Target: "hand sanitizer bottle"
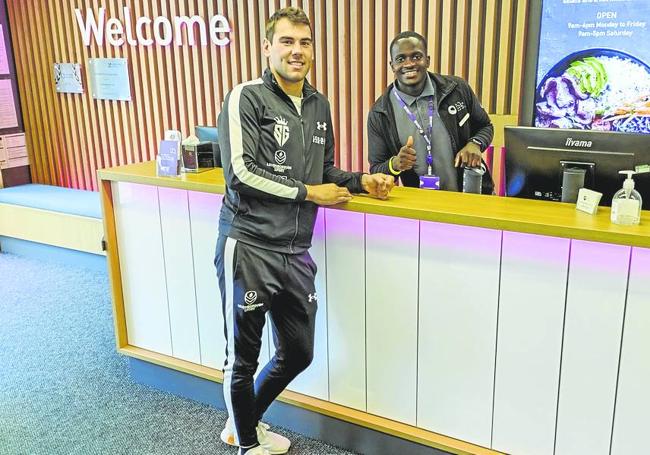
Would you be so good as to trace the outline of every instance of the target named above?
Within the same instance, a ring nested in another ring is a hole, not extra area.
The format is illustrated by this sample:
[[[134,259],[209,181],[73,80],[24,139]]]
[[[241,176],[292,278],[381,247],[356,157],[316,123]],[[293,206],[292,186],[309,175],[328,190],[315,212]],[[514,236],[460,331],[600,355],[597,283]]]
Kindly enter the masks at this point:
[[[642,199],[640,193],[634,189],[635,183],[632,177],[636,171],[629,170],[619,171],[619,174],[628,174],[623,184],[623,188],[615,193],[612,200],[611,213],[611,222],[622,225],[630,225],[639,224],[642,204]]]

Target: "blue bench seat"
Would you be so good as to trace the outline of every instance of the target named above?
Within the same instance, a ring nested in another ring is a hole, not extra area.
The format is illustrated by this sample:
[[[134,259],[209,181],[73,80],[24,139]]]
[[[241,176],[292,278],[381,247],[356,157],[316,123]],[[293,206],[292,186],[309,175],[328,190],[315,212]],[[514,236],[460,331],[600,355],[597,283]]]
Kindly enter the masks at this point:
[[[10,204],[75,215],[84,216],[102,219],[100,198],[99,193],[91,191],[81,190],[38,184],[27,184],[18,186],[0,189],[0,203]]]

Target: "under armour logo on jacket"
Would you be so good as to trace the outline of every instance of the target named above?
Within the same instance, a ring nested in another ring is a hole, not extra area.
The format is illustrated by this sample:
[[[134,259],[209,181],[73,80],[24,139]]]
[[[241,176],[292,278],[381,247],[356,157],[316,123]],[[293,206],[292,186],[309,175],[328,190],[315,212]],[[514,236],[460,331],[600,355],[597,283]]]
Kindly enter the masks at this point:
[[[315,300],[317,301],[317,294],[315,293],[311,294],[308,294],[308,300],[310,303]]]
[[[327,131],[327,126],[326,122],[317,122],[317,130]]]

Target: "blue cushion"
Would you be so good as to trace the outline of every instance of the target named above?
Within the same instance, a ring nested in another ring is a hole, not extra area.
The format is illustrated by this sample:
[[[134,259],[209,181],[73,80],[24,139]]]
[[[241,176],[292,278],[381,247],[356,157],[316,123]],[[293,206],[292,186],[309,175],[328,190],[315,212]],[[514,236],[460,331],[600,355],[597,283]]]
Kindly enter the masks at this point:
[[[8,188],[0,189],[0,203],[4,203],[30,207],[40,209],[71,214],[96,218],[102,218],[100,196],[98,192],[66,188],[37,184],[28,184]]]

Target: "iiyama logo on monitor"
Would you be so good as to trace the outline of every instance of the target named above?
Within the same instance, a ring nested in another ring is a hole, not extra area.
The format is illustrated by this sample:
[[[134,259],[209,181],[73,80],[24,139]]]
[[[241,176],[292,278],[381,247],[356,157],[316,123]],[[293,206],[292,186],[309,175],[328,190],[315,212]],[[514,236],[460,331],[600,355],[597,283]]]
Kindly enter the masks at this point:
[[[591,148],[592,146],[592,141],[584,140],[575,140],[571,137],[567,137],[565,144],[565,146]]]

